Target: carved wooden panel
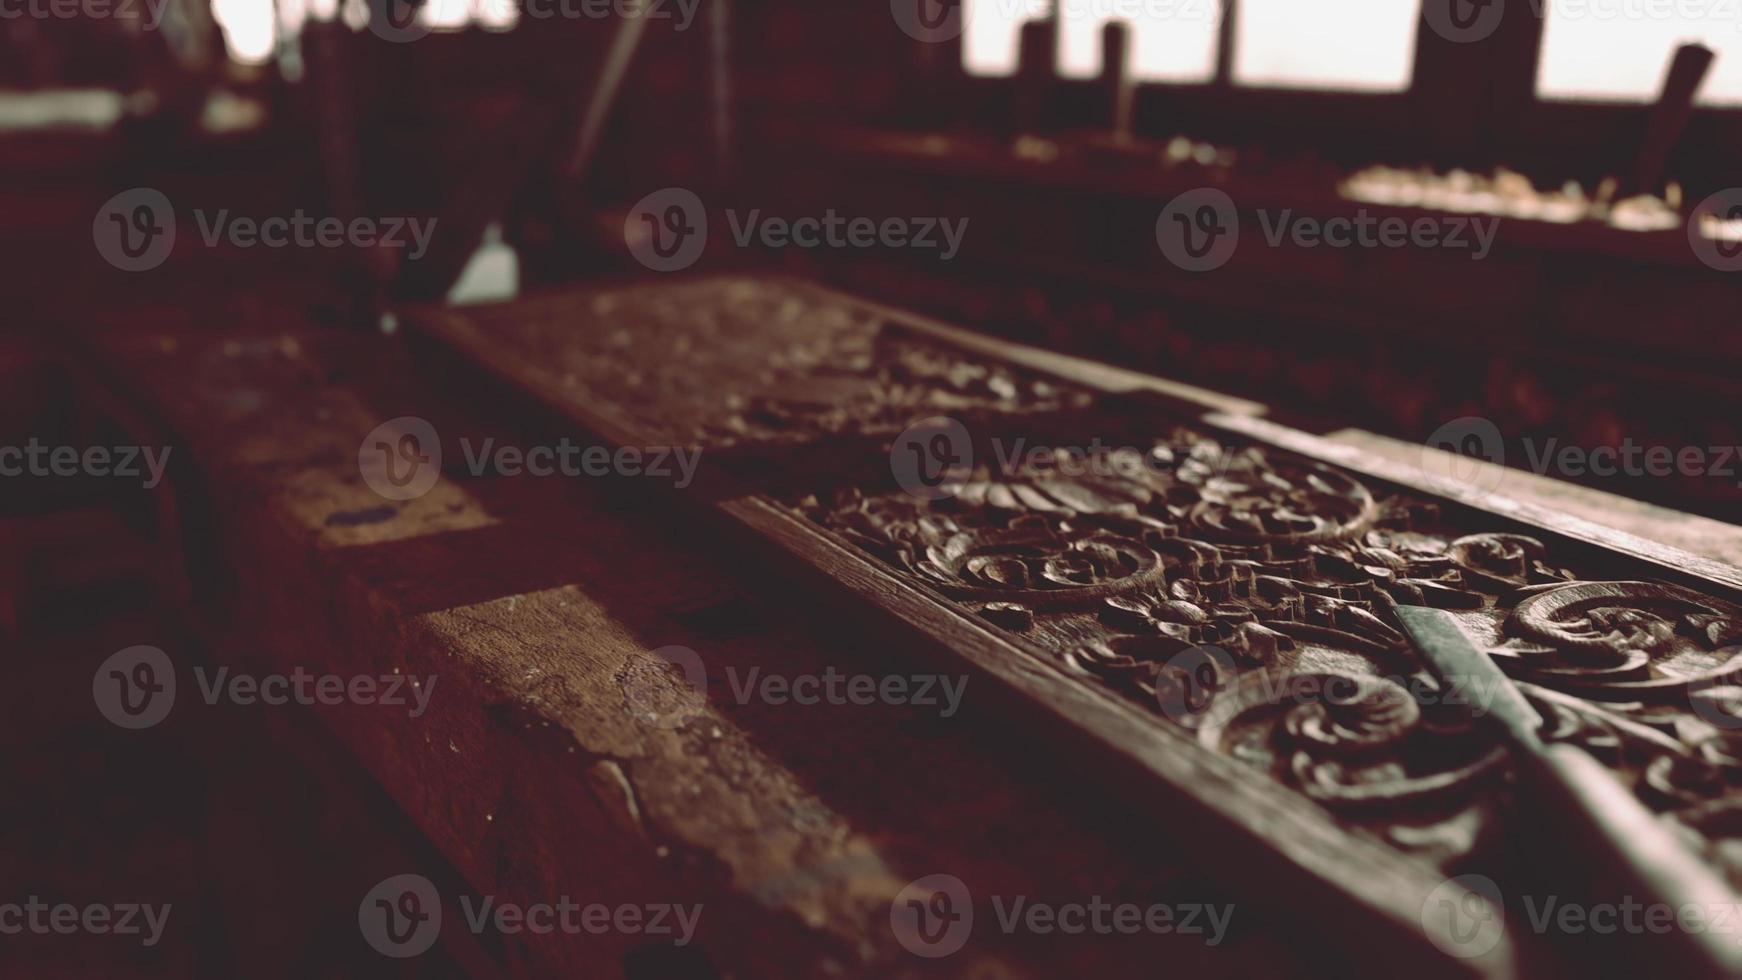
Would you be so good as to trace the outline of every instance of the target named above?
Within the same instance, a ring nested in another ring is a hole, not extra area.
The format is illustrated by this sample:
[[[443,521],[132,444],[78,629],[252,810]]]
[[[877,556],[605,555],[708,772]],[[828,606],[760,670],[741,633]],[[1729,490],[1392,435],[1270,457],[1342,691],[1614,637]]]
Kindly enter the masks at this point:
[[[1444,687],[1425,672],[1388,616],[1387,600],[1448,608],[1522,686],[1559,738],[1585,745],[1742,886],[1742,620],[1731,570],[1519,509],[1492,513],[1388,479],[1300,434],[1140,400],[1077,369],[1050,377],[1031,350],[988,356],[935,328],[810,287],[774,279],[722,278],[577,294],[484,311],[430,311],[417,327],[607,440],[699,444],[740,496],[708,503],[963,664],[981,669],[1229,828],[1225,848],[1257,839],[1275,858],[1259,867],[1304,869],[1332,898],[1366,910],[1382,927],[1420,938],[1420,901],[1450,871],[1484,864],[1505,841],[1508,758],[1472,718],[1484,692]],[[921,496],[901,489],[895,466],[908,425],[939,415],[962,421],[980,461]],[[1121,447],[1123,465],[1081,466],[1086,446]],[[825,466],[806,446],[849,445]]]
[[[516,377],[577,402],[607,409],[648,443],[725,450],[747,444],[793,445],[836,437],[893,436],[915,418],[938,415],[1024,414],[1080,408],[1090,402],[1089,393],[1051,378],[963,354],[947,346],[884,330],[880,317],[861,309],[755,279],[721,278],[675,282],[660,289],[594,293],[579,302],[567,295],[441,317],[445,329],[483,346],[506,332],[525,344],[513,350]],[[577,316],[602,329],[574,330]]]
[[[1472,729],[1485,692],[1444,687],[1423,669],[1387,615],[1382,597],[1454,610],[1554,724],[1553,738],[1576,741],[1621,772],[1650,803],[1713,839],[1710,852],[1742,885],[1742,849],[1718,846],[1731,832],[1742,836],[1742,687],[1742,611],[1716,596],[1661,581],[1620,581],[1498,521],[1452,520],[1421,495],[1378,491],[1345,471],[1279,451],[1236,445],[1179,425],[1144,448],[1143,464],[1065,478],[1032,448],[1014,473],[979,467],[930,501],[897,489],[832,488],[791,501],[805,516],[1058,660],[1075,675],[1148,707],[1159,722],[1189,730],[1204,747],[1237,757],[1395,845],[1450,869],[1501,830],[1495,801],[1507,760],[1492,738]]]

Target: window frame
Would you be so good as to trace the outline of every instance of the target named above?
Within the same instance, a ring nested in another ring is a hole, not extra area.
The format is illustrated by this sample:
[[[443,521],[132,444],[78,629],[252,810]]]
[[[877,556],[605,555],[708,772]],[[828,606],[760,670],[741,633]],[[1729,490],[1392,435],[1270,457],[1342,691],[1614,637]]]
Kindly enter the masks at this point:
[[[1215,75],[1205,83],[1136,82],[1134,126],[1140,135],[1164,139],[1179,134],[1240,147],[1261,146],[1282,156],[1295,149],[1347,167],[1374,162],[1486,170],[1501,165],[1526,172],[1543,185],[1576,178],[1589,187],[1606,175],[1623,173],[1631,161],[1616,150],[1642,133],[1652,103],[1545,100],[1535,94],[1544,23],[1528,4],[1508,4],[1496,32],[1481,41],[1457,44],[1438,35],[1418,12],[1412,77],[1408,87],[1398,92],[1250,86],[1232,81],[1234,32],[1228,25],[1240,15],[1241,0],[1224,0],[1224,22],[1218,39]],[[1696,106],[1670,164],[1670,175],[1693,193],[1724,186],[1742,174],[1742,106]],[[967,76],[957,48],[954,68],[967,88],[976,118],[1011,110],[1020,76]],[[1055,114],[1061,121],[1094,120],[1098,81],[1056,78]]]

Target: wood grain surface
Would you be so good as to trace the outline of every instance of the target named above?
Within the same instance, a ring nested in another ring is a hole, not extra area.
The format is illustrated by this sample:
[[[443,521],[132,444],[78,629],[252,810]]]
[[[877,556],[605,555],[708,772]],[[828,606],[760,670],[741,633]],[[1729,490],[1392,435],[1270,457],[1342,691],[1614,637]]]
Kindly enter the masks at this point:
[[[1235,900],[1183,866],[1194,836],[1185,826],[1163,833],[1115,796],[1049,777],[1034,762],[1049,749],[972,698],[958,717],[882,704],[842,711],[797,710],[712,696],[681,730],[643,724],[625,702],[624,674],[652,649],[677,643],[695,649],[718,679],[731,668],[817,674],[828,668],[882,673],[910,656],[896,639],[871,627],[842,632],[838,616],[738,566],[708,535],[635,487],[599,480],[474,479],[450,471],[426,497],[388,506],[359,478],[357,448],[381,420],[420,414],[450,437],[545,439],[534,424],[420,385],[405,351],[386,341],[294,333],[225,338],[187,334],[110,336],[103,363],[177,449],[173,491],[185,505],[191,590],[220,634],[240,639],[213,654],[240,667],[435,676],[428,714],[419,719],[362,705],[316,709],[479,894],[515,901],[703,902],[697,955],[660,976],[1053,976],[1084,969],[1111,976],[1153,976],[1159,965],[1196,976],[1305,975],[1325,965],[1356,973],[1360,967],[1301,926],[1238,902],[1231,936],[1213,948],[1194,935],[1035,937],[981,927],[963,953],[933,962],[907,955],[891,937],[888,909],[902,885],[925,874],[954,873],[982,897],[1179,903]],[[640,936],[517,936],[494,943],[500,967],[510,975],[626,976],[647,952]]]

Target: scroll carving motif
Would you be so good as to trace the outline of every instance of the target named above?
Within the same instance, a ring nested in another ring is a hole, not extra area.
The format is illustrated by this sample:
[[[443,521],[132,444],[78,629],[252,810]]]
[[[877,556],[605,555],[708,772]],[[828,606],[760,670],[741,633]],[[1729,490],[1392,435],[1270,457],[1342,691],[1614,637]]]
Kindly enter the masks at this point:
[[[1742,662],[1742,614],[1726,603],[1665,582],[1587,580],[1535,537],[1457,525],[1429,501],[1405,495],[1377,497],[1359,479],[1324,464],[1255,447],[1233,447],[1180,427],[1148,446],[1141,467],[1065,477],[1048,452],[1030,453],[1015,470],[982,467],[931,502],[895,490],[847,488],[794,501],[810,518],[1057,659],[1066,670],[1154,710],[1159,723],[1184,727],[1202,744],[1258,766],[1349,820],[1445,866],[1497,836],[1506,755],[1472,719],[1483,692],[1447,688],[1421,669],[1403,636],[1388,623],[1382,597],[1452,610],[1539,706],[1551,737],[1574,740],[1622,773],[1648,801],[1708,838],[1742,837]]]
[[[1647,581],[1594,550],[1573,555],[1480,515],[1443,514],[1430,498],[1383,492],[1332,466],[1252,445],[1231,445],[1184,427],[1145,432],[1138,467],[1084,471],[1046,441],[1061,432],[1129,433],[1161,412],[1137,414],[1108,394],[979,356],[853,303],[776,280],[723,277],[593,294],[580,331],[570,303],[516,304],[499,324],[482,308],[448,333],[488,363],[492,330],[515,336],[521,354],[515,380],[551,400],[632,429],[640,438],[725,451],[723,465],[888,566],[907,581],[977,615],[1072,676],[1127,700],[1207,747],[1243,760],[1340,815],[1446,868],[1499,837],[1507,761],[1465,703],[1483,693],[1444,686],[1424,672],[1386,614],[1386,599],[1449,609],[1534,701],[1552,738],[1574,741],[1614,768],[1650,804],[1712,844],[1713,860],[1742,868],[1742,617],[1733,605],[1678,585]],[[956,417],[977,435],[1026,431],[1039,448],[995,470],[984,465],[931,501],[896,490],[884,461],[864,448],[934,414]],[[783,450],[827,445],[840,450],[831,455]]]

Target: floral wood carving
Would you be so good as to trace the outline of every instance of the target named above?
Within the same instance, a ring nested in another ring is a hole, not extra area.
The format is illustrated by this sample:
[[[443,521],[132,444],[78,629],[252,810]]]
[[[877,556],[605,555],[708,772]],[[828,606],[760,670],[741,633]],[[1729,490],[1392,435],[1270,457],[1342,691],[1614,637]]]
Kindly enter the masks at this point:
[[[1334,466],[1253,446],[1228,445],[1190,429],[1144,430],[1140,467],[1082,473],[1046,439],[1098,434],[1128,442],[1167,411],[960,350],[934,335],[843,299],[774,280],[724,277],[594,293],[580,310],[569,297],[470,311],[441,330],[448,341],[491,364],[497,336],[514,338],[513,379],[542,398],[655,442],[739,451],[718,462],[887,565],[908,582],[981,617],[1072,676],[1126,699],[1211,749],[1238,758],[1394,844],[1446,867],[1500,839],[1508,761],[1473,720],[1468,701],[1483,693],[1445,688],[1425,673],[1387,616],[1385,598],[1449,609],[1537,704],[1551,738],[1574,741],[1611,766],[1648,802],[1710,844],[1712,860],[1742,869],[1742,668],[1742,616],[1731,604],[1680,586],[1642,580],[1637,565],[1596,549],[1569,555],[1479,514],[1446,515],[1427,497],[1381,492]],[[865,449],[934,414],[956,417],[978,438],[1023,432],[1041,449],[947,485],[952,495],[927,502],[892,488],[887,457]]]
[[[923,500],[897,490],[844,488],[795,500],[798,510],[904,573],[1055,657],[1068,671],[1146,707],[1210,747],[1258,766],[1331,810],[1444,867],[1497,839],[1506,755],[1471,719],[1482,692],[1447,689],[1420,668],[1402,635],[1388,623],[1382,597],[1452,610],[1537,703],[1552,737],[1575,741],[1621,772],[1647,800],[1705,836],[1742,839],[1742,691],[1742,617],[1730,604],[1669,583],[1580,579],[1580,570],[1528,535],[1456,525],[1430,501],[1401,495],[1378,498],[1358,479],[1324,464],[1255,447],[1233,447],[1180,427],[1146,447],[1142,466],[1064,476],[1062,451],[1029,453],[1017,468],[978,468],[938,500]],[[1713,860],[1728,860],[1726,846],[1713,843]]]

